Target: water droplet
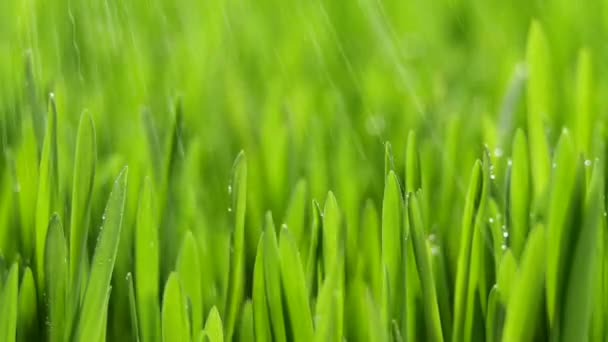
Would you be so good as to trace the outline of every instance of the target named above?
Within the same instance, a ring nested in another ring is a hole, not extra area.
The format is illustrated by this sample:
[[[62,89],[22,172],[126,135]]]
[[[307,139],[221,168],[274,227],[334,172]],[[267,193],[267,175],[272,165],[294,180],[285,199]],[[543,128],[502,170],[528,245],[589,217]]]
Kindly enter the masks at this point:
[[[554,163],[552,163],[552,167],[554,170],[557,166],[557,165],[554,161]]]
[[[608,214],[605,210],[603,214],[605,218],[606,216],[607,218]]]
[[[229,206],[227,210],[229,211],[227,212],[232,212],[232,208],[230,207]]]
[[[509,234],[507,231],[504,231],[503,234],[503,238],[506,238],[504,239],[508,238]]]
[[[494,174],[492,174],[494,173],[490,174],[490,178],[491,180],[495,180],[495,178],[496,178]]]
[[[432,255],[436,255],[439,254],[439,247],[437,246],[433,246],[432,245],[431,250]]]
[[[488,220],[490,224],[493,224],[494,222],[494,218],[490,217]]]
[[[510,159],[508,159],[507,164],[510,166],[512,166],[512,160]]]
[[[501,248],[503,251],[507,249],[507,248],[506,244],[502,244],[501,247]]]
[[[502,157],[504,152],[503,151],[500,147],[497,147],[494,151],[494,155],[498,158]]]
[[[228,194],[232,194],[232,186],[230,185],[228,185],[228,189],[226,190],[228,190]]]
[[[588,167],[592,165],[592,161],[590,160],[585,160],[584,164],[587,168]]]

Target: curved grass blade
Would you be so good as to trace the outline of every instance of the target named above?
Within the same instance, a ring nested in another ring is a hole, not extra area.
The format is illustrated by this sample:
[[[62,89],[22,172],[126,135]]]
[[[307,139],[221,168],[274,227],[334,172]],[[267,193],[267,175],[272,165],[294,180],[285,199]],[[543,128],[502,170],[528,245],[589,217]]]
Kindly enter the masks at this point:
[[[413,245],[416,264],[420,278],[423,298],[426,326],[427,338],[430,341],[443,341],[443,337],[435,284],[431,267],[431,263],[428,251],[422,218],[421,210],[417,193],[410,193],[408,201],[408,216],[411,235],[413,238]]]
[[[514,283],[512,293],[509,297],[502,340],[507,342],[516,341],[530,341],[533,339],[538,322],[538,314],[542,305],[545,263],[545,232],[543,226],[537,226],[531,231],[522,255],[521,261],[521,265]]]
[[[551,85],[552,87],[550,60],[550,54],[547,41],[539,22],[533,21],[529,30],[526,52],[526,59],[528,70],[527,101],[527,117],[528,131],[530,142],[530,155],[532,175],[532,182],[535,197],[539,197],[545,189],[549,180],[550,170],[550,164],[549,151],[547,141],[545,134],[545,121],[549,116],[553,114]]]
[[[512,164],[511,175],[509,185],[509,197],[510,231],[510,246],[516,258],[519,258],[523,249],[526,239],[528,231],[529,205],[530,202],[529,169],[528,145],[524,132],[518,129],[513,140],[512,155]]]
[[[17,332],[18,297],[18,265],[16,261],[11,267],[8,276],[5,281],[2,292],[0,295],[1,300],[0,304],[0,340],[9,342],[16,340]]]
[[[38,335],[38,312],[36,290],[33,275],[30,268],[26,267],[22,278],[19,290],[18,326],[17,335],[17,341],[33,341],[41,339],[43,337]]]
[[[36,257],[35,261],[38,286],[39,293],[41,293],[45,283],[44,278],[44,256],[47,232],[49,219],[56,203],[59,185],[57,147],[57,114],[54,96],[51,92],[49,99],[49,110],[48,121],[43,146],[39,170],[40,170],[38,186],[38,192],[36,204],[35,229],[35,251]]]
[[[285,329],[285,322],[283,313],[281,284],[280,273],[280,260],[275,228],[271,214],[269,211],[266,215],[266,224],[264,236],[264,279],[270,317],[270,323],[275,341],[286,341],[287,337]]]
[[[228,292],[228,296],[226,304],[226,336],[227,340],[231,341],[239,307],[243,298],[244,284],[244,265],[245,251],[244,247],[245,227],[246,196],[247,192],[247,163],[245,153],[241,151],[234,162],[233,169],[231,189],[232,195],[232,213],[234,213],[233,221],[234,223],[231,240],[231,249]]]
[[[49,341],[54,342],[60,342],[64,340],[67,327],[65,326],[66,320],[68,293],[68,272],[67,249],[63,228],[59,216],[55,213],[50,219],[45,250],[45,272],[49,275],[46,279],[46,289],[47,303],[49,310]]]
[[[604,207],[604,184],[602,168],[596,163],[587,195],[582,224],[577,231],[572,243],[573,249],[571,257],[570,269],[566,288],[561,320],[560,335],[561,340],[570,342],[585,341],[589,339],[589,331],[591,319],[594,284],[598,281],[599,277],[595,273],[597,260],[596,255],[598,244],[598,233],[603,219]]]
[[[311,341],[313,336],[313,329],[312,320],[305,283],[304,273],[295,241],[290,232],[284,227],[281,230],[279,245],[281,273],[282,287],[287,306],[287,318],[290,324],[292,334],[290,341]]]
[[[188,231],[185,236],[182,243],[179,254],[176,268],[178,273],[184,296],[189,303],[192,317],[191,328],[192,337],[194,338],[196,333],[202,329],[203,318],[202,299],[202,291],[200,270],[201,270],[198,248],[192,232]]]
[[[164,342],[174,341],[185,342],[190,340],[190,328],[188,324],[188,318],[186,310],[185,303],[180,284],[178,275],[176,272],[172,272],[169,276],[164,289],[162,307],[162,338]]]
[[[254,267],[253,284],[253,292],[252,299],[255,340],[261,342],[272,341],[269,317],[269,312],[265,289],[264,250],[265,232],[263,232],[261,236],[258,244]]]
[[[81,268],[84,262],[88,262],[88,258],[84,252],[86,244],[93,186],[94,182],[97,150],[94,124],[91,115],[85,112],[81,115],[77,135],[72,192],[72,203],[70,220],[69,257],[69,277],[70,295],[75,299],[74,308],[77,307],[80,296],[80,286],[83,280]]]
[[[112,274],[118,248],[125,202],[127,178],[128,171],[126,166],[121,172],[115,181],[111,192],[103,216],[104,220],[101,227],[90,271],[84,299],[80,313],[80,317],[75,332],[75,336],[76,340],[96,338],[101,335],[102,327],[99,320],[99,309],[107,299]]]
[[[214,305],[208,315],[205,325],[205,331],[208,338],[209,342],[222,342],[224,341],[222,320],[218,311]]]
[[[138,317],[141,331],[141,337],[143,341],[157,342],[160,341],[160,313],[158,301],[159,295],[159,290],[158,285],[160,277],[158,229],[155,218],[155,211],[153,207],[153,193],[151,179],[145,178],[143,188],[140,196],[135,229],[135,280]]]

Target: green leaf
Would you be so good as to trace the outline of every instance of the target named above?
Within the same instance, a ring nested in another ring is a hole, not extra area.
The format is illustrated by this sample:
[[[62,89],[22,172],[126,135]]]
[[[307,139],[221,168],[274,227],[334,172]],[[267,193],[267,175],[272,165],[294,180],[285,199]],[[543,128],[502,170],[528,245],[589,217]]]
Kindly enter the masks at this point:
[[[69,280],[71,295],[75,300],[74,307],[78,305],[78,300],[80,297],[80,285],[84,283],[81,268],[83,267],[83,263],[88,262],[88,256],[84,253],[86,244],[93,186],[94,182],[97,150],[94,124],[91,116],[86,112],[81,115],[77,135],[72,192],[72,204],[70,220],[69,260]]]
[[[0,297],[2,300],[0,303],[0,340],[10,342],[16,340],[17,332],[18,297],[18,272],[18,265],[15,261],[11,267],[8,276],[5,281]]]
[[[588,49],[581,49],[578,54],[576,74],[575,95],[575,109],[572,116],[576,120],[575,125],[575,136],[577,140],[577,145],[579,149],[586,153],[590,152],[592,132],[594,121],[592,106],[593,101],[592,97],[593,91],[593,73],[591,53]]]
[[[58,168],[57,145],[57,114],[54,96],[51,92],[49,99],[49,111],[48,120],[40,163],[40,172],[38,186],[38,192],[36,204],[35,229],[35,248],[36,260],[35,258],[36,272],[39,292],[41,292],[45,283],[44,278],[44,256],[47,232],[49,219],[55,207],[58,194],[59,183]]]
[[[402,220],[403,202],[401,196],[401,191],[394,171],[389,171],[385,185],[383,202],[382,207],[382,263],[387,274],[384,280],[389,283],[383,287],[389,292],[386,296],[388,305],[385,309],[385,322],[389,322],[393,319],[401,320],[405,296],[404,292],[405,286],[405,270],[403,266],[405,264],[404,255]]]
[[[231,341],[239,307],[243,298],[244,286],[244,263],[245,251],[244,247],[245,227],[246,196],[247,192],[247,162],[244,152],[241,151],[234,162],[233,169],[231,189],[232,196],[233,220],[234,224],[231,239],[231,248],[228,296],[226,306],[226,336],[227,340]]]
[[[321,274],[319,266],[322,262],[321,258],[322,252],[322,243],[319,242],[320,236],[323,230],[322,226],[323,224],[323,220],[319,204],[313,200],[312,207],[311,240],[310,238],[308,257],[306,268],[306,279],[309,296],[311,299],[317,290],[317,286],[320,280],[318,275]]]
[[[517,270],[517,263],[513,255],[509,249],[507,249],[502,257],[500,265],[498,271],[497,282],[497,286],[502,304],[506,305],[509,301],[514,282],[516,278]]]
[[[311,341],[313,336],[313,331],[312,318],[309,305],[305,279],[300,258],[295,241],[290,232],[284,226],[281,230],[279,245],[281,271],[282,289],[287,305],[288,318],[292,333],[290,340],[295,341]]]
[[[420,157],[418,152],[418,148],[416,138],[416,134],[413,130],[409,132],[407,140],[406,165],[406,175],[405,180],[406,186],[405,188],[406,192],[414,192],[421,188],[422,184],[421,178]]]
[[[136,305],[135,292],[133,282],[133,278],[131,273],[128,273],[126,278],[128,290],[129,309],[130,315],[130,319],[132,334],[133,339],[137,342],[141,341],[140,340],[139,330],[137,309]]]
[[[381,255],[381,228],[379,224],[379,220],[378,213],[372,201],[367,200],[363,210],[363,217],[361,225],[361,233],[359,236],[360,255],[361,253],[360,263],[365,281],[368,283],[375,301],[380,302],[382,294],[382,281],[383,277]]]
[[[553,114],[551,67],[550,54],[546,38],[538,21],[533,21],[529,31],[526,50],[526,60],[528,71],[527,100],[527,120],[530,143],[530,156],[534,194],[537,198],[544,191],[549,180],[550,170],[550,162],[549,151],[545,134],[545,121]]]
[[[30,268],[26,267],[22,278],[19,290],[18,326],[17,335],[17,341],[33,341],[43,338],[38,333],[38,312],[36,290],[33,275]]]
[[[162,333],[163,341],[167,342],[171,341],[182,342],[190,341],[190,328],[188,324],[188,318],[185,303],[180,284],[178,274],[175,272],[171,272],[166,283],[164,290],[162,302]]]
[[[531,231],[522,255],[520,269],[519,267],[517,278],[514,283],[512,293],[509,298],[503,333],[503,341],[532,341],[536,331],[539,327],[538,313],[542,306],[544,280],[545,260],[545,231],[542,226],[538,226]]]
[[[282,304],[282,293],[281,288],[279,250],[273,220],[269,211],[266,215],[266,223],[264,237],[264,279],[270,317],[270,323],[275,341],[286,341],[287,336],[285,329],[285,323]]]
[[[254,323],[253,308],[252,301],[248,299],[243,305],[241,310],[241,314],[239,323],[239,327],[237,331],[237,341],[242,341],[242,342],[255,340],[255,332]]]
[[[69,327],[65,326],[66,320],[68,293],[68,272],[67,249],[63,228],[58,214],[53,214],[50,220],[49,225],[45,250],[45,271],[49,276],[46,280],[46,291],[47,303],[49,310],[49,341],[54,342],[60,342],[64,340],[66,331]]]
[[[560,335],[562,341],[569,341],[573,342],[589,340],[589,330],[591,319],[594,284],[600,279],[595,272],[597,259],[596,252],[598,245],[598,232],[602,224],[604,209],[604,176],[603,169],[596,163],[585,202],[584,214],[581,227],[577,231],[572,243],[573,247],[571,258],[570,269],[565,292],[565,297],[561,320]]]
[[[528,231],[530,192],[528,145],[525,135],[522,130],[517,130],[513,141],[512,154],[512,161],[511,176],[509,182],[508,196],[509,200],[510,228],[509,236],[510,246],[516,258],[519,259],[525,243]]]
[[[190,305],[192,324],[191,328],[193,339],[196,333],[202,329],[203,316],[202,302],[201,269],[198,248],[192,232],[188,231],[184,237],[179,254],[176,267],[179,278],[182,285],[183,294]]]
[[[93,258],[84,299],[80,313],[80,317],[75,332],[75,336],[76,340],[98,338],[102,331],[102,327],[99,318],[99,308],[107,301],[107,297],[119,243],[126,193],[127,176],[128,171],[125,166],[115,181],[106,206],[103,216],[103,221],[98,238]]]
[[[443,337],[435,284],[431,267],[431,263],[428,251],[420,206],[417,193],[410,193],[408,204],[408,216],[411,235],[413,238],[413,245],[417,269],[420,277],[423,298],[427,337],[428,341],[443,341]]]
[[[159,291],[158,284],[160,279],[159,268],[159,248],[158,227],[155,218],[156,213],[153,207],[153,192],[151,180],[146,177],[140,196],[135,229],[135,279],[137,306],[142,341],[156,342],[160,341],[160,313],[158,301],[159,295]]]
[[[210,342],[222,342],[224,341],[222,321],[219,312],[215,306],[213,306],[208,315],[205,325],[205,331]]]
[[[315,330],[314,335],[314,341],[320,342],[331,341],[341,341],[343,338],[343,308],[344,304],[343,281],[343,259],[340,257],[329,271],[328,275],[322,285],[317,301],[314,319]]]
[[[253,304],[253,312],[254,326],[255,340],[261,342],[272,341],[271,331],[270,327],[268,303],[266,295],[265,282],[264,257],[264,245],[266,232],[263,232],[261,236],[258,244],[254,267],[252,298]]]
[[[306,227],[307,193],[307,184],[305,180],[301,178],[297,183],[291,195],[285,216],[284,222],[286,223],[292,233],[299,251],[306,253],[302,257],[303,260],[307,260],[306,256],[308,251],[305,248],[309,239]]]
[[[342,222],[341,213],[334,195],[331,191],[328,192],[323,213],[322,238],[322,250],[324,271],[326,272],[331,269],[336,262],[338,254],[341,249],[343,244],[341,226]]]

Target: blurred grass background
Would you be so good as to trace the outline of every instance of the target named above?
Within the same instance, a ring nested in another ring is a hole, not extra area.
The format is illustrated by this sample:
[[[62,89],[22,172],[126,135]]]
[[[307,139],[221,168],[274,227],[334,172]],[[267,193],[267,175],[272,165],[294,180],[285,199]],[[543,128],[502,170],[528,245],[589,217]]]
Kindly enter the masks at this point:
[[[246,1],[230,0],[40,1],[0,1],[0,147],[4,152],[0,167],[3,198],[36,196],[36,184],[13,177],[21,154],[31,126],[40,151],[49,92],[57,99],[60,191],[60,206],[67,218],[77,123],[82,111],[90,112],[96,125],[98,158],[91,226],[97,228],[113,179],[123,165],[130,165],[125,223],[114,278],[123,279],[132,268],[131,242],[139,191],[145,176],[151,176],[159,192],[169,183],[160,204],[162,284],[175,262],[178,244],[186,231],[193,230],[212,281],[205,283],[205,306],[225,296],[230,231],[228,187],[232,162],[242,148],[248,158],[247,265],[250,274],[265,210],[271,210],[277,221],[283,222],[291,194],[301,179],[308,197],[323,201],[329,189],[335,193],[348,225],[357,228],[367,199],[380,208],[384,179],[384,141],[391,141],[396,170],[403,170],[407,132],[415,128],[422,157],[422,181],[432,213],[426,212],[431,230],[443,230],[459,221],[470,168],[486,143],[501,166],[501,156],[510,155],[511,138],[516,127],[526,127],[525,78],[524,60],[527,34],[533,18],[542,23],[550,44],[553,109],[546,130],[552,147],[563,126],[572,126],[576,117],[572,87],[579,48],[586,47],[593,52],[594,94],[592,108],[601,126],[608,102],[600,95],[608,90],[605,76],[608,56],[608,1],[466,1],[452,0],[376,1]],[[27,224],[28,210],[4,200],[0,217],[3,221],[0,243],[6,258],[12,260],[19,251],[13,237]],[[119,312],[126,309],[126,286],[115,285],[110,311]],[[110,331],[119,336],[128,322],[122,314],[110,315]],[[90,251],[96,238],[92,233]]]

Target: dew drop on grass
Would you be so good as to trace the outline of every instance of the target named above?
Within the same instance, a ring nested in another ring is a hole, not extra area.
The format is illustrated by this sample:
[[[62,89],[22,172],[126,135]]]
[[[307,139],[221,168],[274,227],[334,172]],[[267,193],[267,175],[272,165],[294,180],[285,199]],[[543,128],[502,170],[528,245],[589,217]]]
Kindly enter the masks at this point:
[[[496,147],[498,148],[495,148],[494,153],[495,157],[500,158],[502,157],[504,153],[502,149],[500,147]]]
[[[494,222],[494,218],[490,217],[488,220],[489,224],[493,224]]]
[[[584,164],[587,168],[588,167],[592,165],[592,161],[587,159],[588,160],[585,160]]]
[[[508,166],[512,166],[512,160],[510,159],[509,158],[507,162]]]
[[[509,234],[508,231],[503,231],[503,238],[506,238],[504,239],[508,238]]]
[[[229,195],[232,194],[232,186],[230,185],[229,184],[227,190]]]
[[[554,170],[557,166],[557,163],[553,162],[555,163],[552,163],[552,167]]]
[[[229,211],[227,212],[232,212],[232,208],[230,207],[229,206],[227,210]]]

